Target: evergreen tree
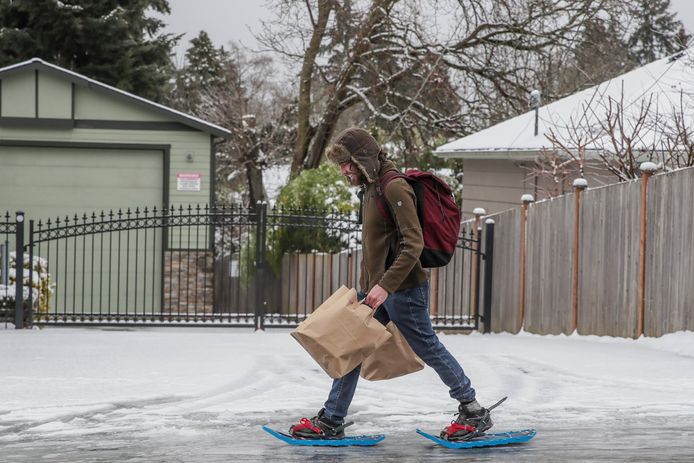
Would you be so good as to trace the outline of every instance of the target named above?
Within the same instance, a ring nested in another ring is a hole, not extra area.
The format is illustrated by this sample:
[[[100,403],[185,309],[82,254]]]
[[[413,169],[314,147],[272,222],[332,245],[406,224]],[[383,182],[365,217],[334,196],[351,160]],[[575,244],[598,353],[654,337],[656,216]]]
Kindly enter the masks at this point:
[[[200,117],[207,117],[206,110],[203,104],[206,96],[221,91],[228,91],[230,77],[237,74],[234,64],[228,52],[222,47],[216,48],[205,31],[200,31],[198,36],[190,41],[190,46],[185,53],[186,65],[176,72],[176,80],[174,94],[174,103],[180,110],[194,114]]]
[[[204,31],[200,31],[199,35],[195,38],[191,40],[191,46],[186,52],[187,70],[194,70],[188,75],[191,79],[190,83],[199,86],[203,84],[210,85],[218,85],[224,82],[223,72],[225,63],[230,61],[229,53],[222,47],[215,48],[208,34]]]
[[[671,11],[670,0],[637,0],[633,3],[630,13],[636,24],[636,29],[630,36],[627,43],[634,59],[640,64],[646,64],[655,60],[682,50],[686,47],[690,37],[685,31],[681,21],[676,19],[676,14]]]
[[[610,18],[606,20],[599,18],[592,18],[586,22],[579,41],[573,53],[573,57],[558,71],[558,80],[555,86],[546,90],[549,95],[562,96],[572,94],[581,89],[595,85],[625,73],[634,68],[637,64],[632,57],[628,47],[622,37],[616,18]]]
[[[179,37],[161,33],[164,23],[159,19],[151,17],[152,12],[170,14],[168,0],[0,0],[0,67],[37,57],[140,96],[162,102],[166,101],[169,80],[173,69],[170,58],[171,51]]]

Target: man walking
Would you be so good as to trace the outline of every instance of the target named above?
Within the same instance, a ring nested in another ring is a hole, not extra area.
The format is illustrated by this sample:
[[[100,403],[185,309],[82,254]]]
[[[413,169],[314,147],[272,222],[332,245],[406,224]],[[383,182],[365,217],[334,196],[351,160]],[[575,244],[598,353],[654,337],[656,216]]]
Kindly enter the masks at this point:
[[[383,324],[392,320],[418,356],[438,373],[441,379],[449,388],[450,397],[459,401],[459,417],[441,432],[442,437],[451,440],[463,440],[492,427],[489,411],[479,405],[475,398],[475,391],[459,363],[440,342],[432,327],[428,306],[428,274],[422,267],[419,260],[423,247],[422,231],[417,214],[415,195],[411,186],[402,178],[395,178],[383,189],[380,182],[387,171],[397,171],[396,166],[386,158],[375,139],[366,131],[360,128],[350,128],[340,133],[326,152],[327,158],[340,166],[341,173],[355,186],[361,186],[362,206],[361,205],[363,256],[361,271],[359,298],[375,310],[383,306],[374,316]],[[290,428],[290,433],[296,437],[322,439],[338,439],[344,437],[345,419],[359,379],[360,366],[341,378],[335,379],[324,407],[311,419],[305,419]],[[377,201],[384,201],[392,217],[392,222],[384,218]]]

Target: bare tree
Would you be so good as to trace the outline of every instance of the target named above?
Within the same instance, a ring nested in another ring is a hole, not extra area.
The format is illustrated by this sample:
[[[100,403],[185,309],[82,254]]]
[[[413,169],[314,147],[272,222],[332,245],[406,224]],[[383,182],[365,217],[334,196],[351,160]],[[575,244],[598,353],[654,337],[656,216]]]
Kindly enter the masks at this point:
[[[274,78],[275,72],[272,59],[265,55],[254,55],[231,43],[230,50],[214,48],[206,35],[201,33],[196,49],[190,48],[188,58],[195,58],[193,70],[188,73],[182,72],[177,91],[182,95],[180,106],[197,115],[232,130],[232,137],[216,146],[218,201],[231,202],[240,199],[251,205],[266,199],[262,171],[268,164],[289,155],[294,138],[294,106],[289,92]]]
[[[661,156],[660,163],[667,169],[677,169],[687,167],[694,166],[694,127],[692,127],[692,114],[684,109],[688,107],[688,102],[691,102],[692,95],[685,95],[685,91],[681,91],[679,101],[677,106],[673,107],[668,117],[664,117],[661,122],[660,127],[662,135],[661,140]]]
[[[267,49],[277,53],[298,69],[297,129],[292,162],[292,174],[318,165],[325,147],[343,116],[355,108],[363,108],[368,116],[363,121],[381,129],[383,142],[401,142],[405,146],[421,148],[433,143],[434,138],[464,135],[521,110],[525,104],[525,95],[537,82],[537,65],[543,55],[572,45],[583,24],[597,13],[606,0],[565,0],[561,2],[542,0],[408,0],[371,0],[366,2],[327,0],[277,0],[274,4],[278,18],[265,24],[259,40]]]
[[[230,187],[239,182],[245,186],[241,190],[246,192],[245,202],[251,205],[267,199],[262,174],[264,168],[289,154],[294,137],[293,128],[294,111],[291,98],[278,82],[272,78],[274,71],[272,60],[266,56],[258,56],[250,55],[238,47],[231,47],[232,60],[227,64],[226,73],[230,77],[228,86],[211,88],[206,95],[207,113],[214,121],[218,121],[232,131],[232,137],[218,147],[217,172],[223,183]]]
[[[639,164],[646,161],[654,162],[666,171],[686,167],[694,166],[694,128],[692,124],[691,96],[680,90],[678,101],[672,101],[664,94],[649,93],[633,102],[625,101],[623,88],[618,100],[610,96],[602,98],[598,96],[589,103],[584,104],[582,110],[565,125],[552,127],[546,136],[553,148],[543,152],[531,169],[531,175],[543,180],[543,192],[549,197],[565,192],[567,184],[575,178],[588,176],[588,170],[592,170],[590,176],[599,182],[611,183],[640,178]],[[659,98],[668,100],[659,102]]]

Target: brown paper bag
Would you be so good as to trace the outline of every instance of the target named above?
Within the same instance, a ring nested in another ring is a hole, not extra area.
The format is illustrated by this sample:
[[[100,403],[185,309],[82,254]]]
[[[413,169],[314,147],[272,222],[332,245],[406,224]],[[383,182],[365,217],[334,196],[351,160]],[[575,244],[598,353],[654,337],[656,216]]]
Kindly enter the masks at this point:
[[[394,378],[418,371],[424,368],[424,363],[414,352],[404,337],[400,332],[391,320],[385,327],[392,335],[385,343],[366,359],[362,364],[360,375],[363,378],[372,381],[384,380]]]
[[[391,333],[373,317],[373,311],[367,306],[358,303],[355,289],[351,289],[339,295],[334,294],[327,300],[294,330],[290,333],[326,372],[332,378],[340,378],[351,371],[391,337]]]
[[[349,289],[346,286],[342,285],[317,308],[312,312],[312,314],[332,306],[342,300],[345,303],[352,303],[356,301],[356,291],[354,290],[354,295],[351,294]]]

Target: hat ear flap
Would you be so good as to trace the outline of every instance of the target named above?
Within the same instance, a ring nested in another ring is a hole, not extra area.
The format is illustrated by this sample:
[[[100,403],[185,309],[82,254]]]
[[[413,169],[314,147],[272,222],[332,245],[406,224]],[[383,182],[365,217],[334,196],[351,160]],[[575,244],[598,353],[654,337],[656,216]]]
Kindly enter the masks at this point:
[[[371,183],[375,180],[372,175],[370,175],[368,171],[364,165],[356,159],[352,158],[351,160],[358,168],[362,174],[363,174],[367,181],[367,183]]]

